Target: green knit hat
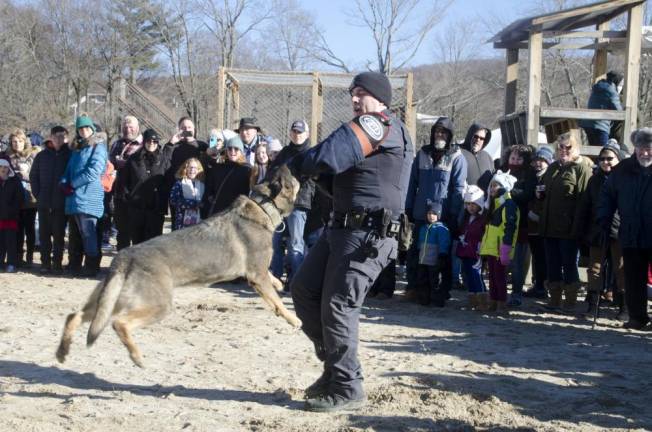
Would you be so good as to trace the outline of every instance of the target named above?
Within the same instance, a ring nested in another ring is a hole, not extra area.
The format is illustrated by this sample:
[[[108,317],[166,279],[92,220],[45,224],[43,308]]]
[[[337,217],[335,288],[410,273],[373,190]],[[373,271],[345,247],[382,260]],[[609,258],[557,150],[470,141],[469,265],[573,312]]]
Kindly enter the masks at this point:
[[[75,129],[78,130],[83,127],[90,127],[95,133],[95,126],[91,118],[85,115],[83,115],[77,117],[75,125]]]

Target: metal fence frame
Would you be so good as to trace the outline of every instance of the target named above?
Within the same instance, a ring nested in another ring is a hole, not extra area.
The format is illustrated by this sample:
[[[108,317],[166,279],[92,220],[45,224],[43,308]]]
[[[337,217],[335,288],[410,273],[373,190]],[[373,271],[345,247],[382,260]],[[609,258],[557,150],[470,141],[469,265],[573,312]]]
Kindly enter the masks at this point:
[[[324,138],[343,122],[350,120],[352,113],[347,89],[355,75],[329,72],[283,72],[220,68],[218,73],[217,129],[231,128],[235,130],[240,117],[257,117],[256,112],[262,103],[264,110],[270,109],[269,104],[286,110],[285,118],[275,121],[276,125],[267,124],[259,118],[264,131],[285,143],[291,120],[302,117],[309,122],[311,144],[315,144]],[[413,102],[413,76],[411,72],[405,74],[391,75],[390,80],[394,91],[391,110],[397,113],[407,126],[413,143],[416,137],[416,111]],[[282,100],[274,101],[260,100],[265,89],[269,92],[281,92],[291,104],[285,106]]]

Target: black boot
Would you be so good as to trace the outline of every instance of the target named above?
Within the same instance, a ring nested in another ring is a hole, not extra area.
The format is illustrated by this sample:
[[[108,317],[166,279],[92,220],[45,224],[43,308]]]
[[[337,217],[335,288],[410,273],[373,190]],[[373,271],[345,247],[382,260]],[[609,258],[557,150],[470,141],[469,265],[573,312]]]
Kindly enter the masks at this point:
[[[322,374],[315,382],[305,389],[305,399],[311,399],[316,398],[323,394],[325,394],[328,390],[329,383],[330,379],[330,373],[325,370]]]
[[[86,256],[85,262],[84,264],[84,268],[82,272],[82,276],[86,277],[95,278],[99,272],[100,258],[99,256],[93,257]]]
[[[63,273],[63,269],[61,261],[54,261],[52,265],[52,274],[57,275],[62,275]]]
[[[618,313],[617,311],[616,319],[623,322],[627,322],[629,319],[627,308],[625,302],[623,293],[619,292],[614,298],[614,302],[618,308]]]
[[[51,261],[50,257],[46,256],[42,256],[41,258],[41,262],[40,273],[43,274],[47,274],[51,272],[52,270]]]

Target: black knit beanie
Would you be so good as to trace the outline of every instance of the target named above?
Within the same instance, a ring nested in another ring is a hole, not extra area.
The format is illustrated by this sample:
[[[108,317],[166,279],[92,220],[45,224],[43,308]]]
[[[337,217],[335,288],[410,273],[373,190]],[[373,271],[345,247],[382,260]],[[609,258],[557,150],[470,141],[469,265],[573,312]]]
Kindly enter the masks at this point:
[[[392,89],[391,84],[387,76],[381,73],[368,71],[361,73],[355,76],[349,88],[350,94],[355,87],[360,87],[364,89],[379,101],[389,108],[392,100]]]

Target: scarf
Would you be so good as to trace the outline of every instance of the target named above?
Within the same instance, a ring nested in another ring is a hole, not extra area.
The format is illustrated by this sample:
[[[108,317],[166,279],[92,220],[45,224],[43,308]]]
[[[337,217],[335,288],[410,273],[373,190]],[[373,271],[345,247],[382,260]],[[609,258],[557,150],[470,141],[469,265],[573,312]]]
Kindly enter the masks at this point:
[[[181,179],[181,186],[184,199],[190,199],[201,200],[204,192],[204,185],[202,181],[196,180],[191,180],[187,178]]]

